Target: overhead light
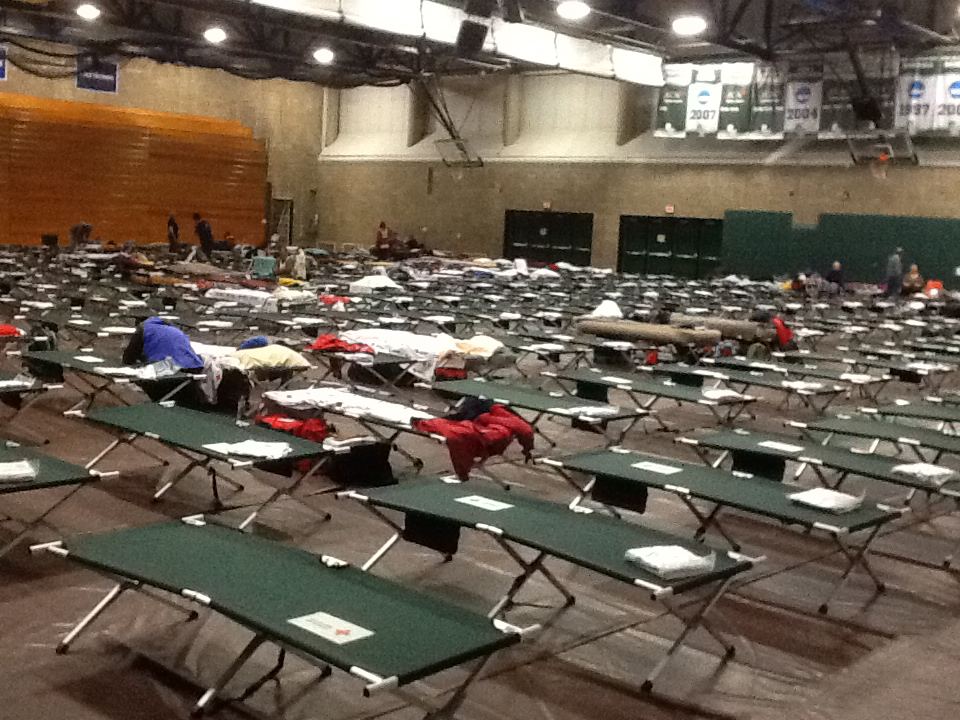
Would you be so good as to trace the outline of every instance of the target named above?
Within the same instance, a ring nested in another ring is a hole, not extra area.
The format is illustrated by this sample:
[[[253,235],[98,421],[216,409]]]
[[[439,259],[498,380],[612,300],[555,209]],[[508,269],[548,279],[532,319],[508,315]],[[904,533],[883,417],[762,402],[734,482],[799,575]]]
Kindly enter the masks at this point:
[[[101,14],[101,10],[92,4],[82,4],[76,8],[76,14],[83,19],[90,21],[97,19]]]
[[[331,64],[335,58],[335,53],[329,48],[325,47],[321,47],[312,54],[314,58],[318,63],[326,65]]]
[[[698,35],[705,31],[707,27],[707,22],[703,17],[695,15],[677,17],[672,24],[673,33],[683,36],[693,36]]]
[[[591,10],[590,6],[580,0],[565,0],[557,6],[557,12],[560,17],[566,20],[577,21],[582,20],[590,14]]]
[[[213,44],[218,44],[222,42],[227,38],[227,34],[222,28],[214,26],[204,31],[203,36],[207,41]]]

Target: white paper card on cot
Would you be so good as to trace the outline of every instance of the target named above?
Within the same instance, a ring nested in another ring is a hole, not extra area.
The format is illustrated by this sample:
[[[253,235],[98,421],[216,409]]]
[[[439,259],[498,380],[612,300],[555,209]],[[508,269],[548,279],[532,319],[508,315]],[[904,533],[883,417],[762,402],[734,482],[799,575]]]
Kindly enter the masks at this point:
[[[804,449],[803,447],[775,441],[763,441],[758,444],[759,447],[790,453],[796,453],[800,452]]]
[[[287,622],[337,645],[343,645],[370,637],[376,634],[372,631],[337,617],[324,612],[318,612],[290,619]]]
[[[95,356],[89,355],[78,355],[73,358],[78,361],[93,364],[102,363],[106,361],[101,358]]]
[[[662,475],[672,475],[683,472],[682,468],[669,465],[646,461],[632,464],[632,467],[641,470],[651,472]]]
[[[484,510],[493,512],[497,512],[515,507],[513,505],[505,503],[481,496],[477,495],[459,497],[455,501]]]

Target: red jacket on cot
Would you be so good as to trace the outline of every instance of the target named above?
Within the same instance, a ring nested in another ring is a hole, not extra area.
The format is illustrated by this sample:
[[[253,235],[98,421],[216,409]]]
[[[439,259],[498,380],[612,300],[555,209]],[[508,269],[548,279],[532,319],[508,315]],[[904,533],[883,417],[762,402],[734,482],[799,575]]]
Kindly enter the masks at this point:
[[[364,344],[352,344],[344,342],[334,335],[319,335],[313,343],[305,348],[309,351],[335,352],[358,353],[374,354],[374,349],[368,345]]]
[[[456,421],[439,418],[416,421],[413,426],[417,431],[442,435],[445,439],[454,471],[461,481],[468,481],[470,471],[478,462],[503,453],[516,437],[528,458],[533,446],[534,434],[532,427],[524,420],[501,405],[494,405],[488,413],[484,413],[473,420]]]
[[[778,340],[778,344],[780,348],[786,348],[794,336],[793,331],[787,326],[781,318],[775,317],[772,322],[775,328]]]

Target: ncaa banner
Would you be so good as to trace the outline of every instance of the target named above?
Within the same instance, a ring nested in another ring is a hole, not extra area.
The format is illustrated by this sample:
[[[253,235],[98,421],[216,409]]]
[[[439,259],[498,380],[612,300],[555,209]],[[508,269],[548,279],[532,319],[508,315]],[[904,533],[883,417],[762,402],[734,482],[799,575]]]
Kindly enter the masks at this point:
[[[938,78],[935,94],[933,125],[933,132],[938,136],[960,137],[960,57],[951,57],[942,59],[942,73]]]
[[[694,67],[693,80],[688,89],[685,128],[687,134],[693,133],[702,136],[716,134],[719,128],[719,113],[722,97],[722,86],[720,82],[720,65],[703,65]]]
[[[925,57],[902,59],[896,94],[896,115],[895,128],[907,130],[911,135],[928,134],[933,130],[939,84],[943,69],[943,63],[939,58]]]
[[[790,75],[785,88],[784,135],[818,135],[821,126],[823,93],[823,67],[804,66],[793,71]]]
[[[719,120],[722,97],[722,85],[717,82],[695,82],[690,85],[688,91],[685,129],[688,134],[692,133],[700,135],[716,135],[719,128]]]
[[[750,131],[751,89],[754,79],[755,63],[726,63],[721,66],[720,76],[722,88],[719,112],[719,127],[717,137],[723,139],[732,139],[744,137]]]
[[[654,133],[654,137],[679,138],[685,137],[688,90],[693,78],[694,66],[690,64],[664,65],[665,85],[661,88],[657,114],[657,121]]]

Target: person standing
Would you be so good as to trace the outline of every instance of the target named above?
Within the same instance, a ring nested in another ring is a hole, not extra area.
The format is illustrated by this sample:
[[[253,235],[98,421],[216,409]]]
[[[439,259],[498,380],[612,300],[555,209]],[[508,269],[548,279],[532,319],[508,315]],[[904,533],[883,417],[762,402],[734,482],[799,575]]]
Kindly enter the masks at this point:
[[[894,253],[889,258],[887,264],[887,282],[886,297],[899,297],[902,291],[903,277],[903,265],[902,261],[903,249],[898,247]]]
[[[210,223],[201,217],[200,213],[194,212],[193,217],[195,224],[195,232],[198,238],[201,250],[205,257],[209,260],[216,243]]]
[[[179,240],[180,229],[174,216],[174,212],[171,210],[167,223],[167,234],[169,250],[170,254],[178,254],[180,245]]]

